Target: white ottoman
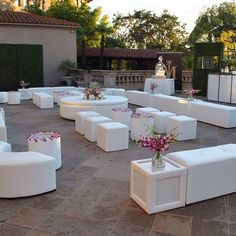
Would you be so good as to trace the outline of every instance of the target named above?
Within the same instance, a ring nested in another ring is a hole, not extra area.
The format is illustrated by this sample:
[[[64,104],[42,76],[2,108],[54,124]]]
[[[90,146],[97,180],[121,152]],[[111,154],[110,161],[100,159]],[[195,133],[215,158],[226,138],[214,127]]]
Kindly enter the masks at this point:
[[[150,135],[151,128],[153,127],[154,123],[153,116],[147,115],[143,115],[139,113],[134,113],[131,118],[131,139],[134,141],[139,141],[141,137],[146,137]]]
[[[3,108],[0,108],[0,113],[2,116],[4,123],[5,121],[5,113]]]
[[[146,107],[144,108],[138,108],[136,109],[136,113],[145,114],[149,115],[153,112],[160,112],[160,110],[155,108],[150,107]]]
[[[10,144],[6,142],[0,141],[0,152],[11,152],[11,144]]]
[[[113,108],[112,111],[112,120],[116,122],[119,122],[128,126],[130,130],[131,124],[131,117],[132,113],[133,113],[131,109],[125,108]]]
[[[84,120],[87,116],[88,117],[100,116],[100,114],[96,112],[92,111],[85,111],[83,112],[77,112],[75,115],[75,130],[81,134],[84,134]]]
[[[28,149],[29,151],[33,151],[45,154],[45,155],[52,156],[54,159],[54,167],[55,169],[59,169],[61,166],[61,142],[60,135],[57,133],[52,131],[46,132],[48,131],[44,132],[38,132],[30,134],[27,138],[28,144]]]
[[[100,116],[97,116],[93,117],[85,117],[84,122],[84,134],[87,139],[92,142],[96,142],[97,140],[97,124],[102,123],[108,122],[112,122],[112,119],[108,118],[109,117]]]
[[[0,92],[0,103],[7,103],[8,101],[8,93],[6,92]]]
[[[5,122],[1,114],[0,117],[0,140],[6,142],[7,142],[7,130],[5,124]]]
[[[176,116],[176,114],[169,112],[163,111],[161,112],[152,112],[151,115],[153,116],[154,120],[154,126],[158,133],[167,133],[167,118],[172,116]]]
[[[40,153],[34,152],[2,152],[0,158],[0,198],[11,198],[24,197],[43,193],[57,189],[56,188],[56,178],[54,162],[54,158]]]
[[[54,108],[54,105],[53,96],[49,95],[40,94],[38,98],[39,98],[39,102],[38,104],[39,108],[43,109]]]
[[[20,104],[21,98],[20,92],[13,91],[9,91],[8,94],[8,104],[13,105]]]
[[[106,123],[102,123],[97,125],[97,145],[105,151],[107,152],[128,149],[129,139],[129,127],[119,122],[110,122]]]
[[[198,149],[185,151],[176,152],[167,154],[168,158],[186,167],[187,169],[187,180],[186,203],[188,204],[212,198],[231,193],[236,191],[236,173],[235,169],[236,163],[236,144],[227,144],[218,146]]]
[[[196,139],[197,121],[195,118],[187,117],[189,116],[180,115],[182,116],[172,116],[167,118],[167,133],[171,133],[175,130],[180,134],[175,138],[177,141],[181,141],[186,140]]]

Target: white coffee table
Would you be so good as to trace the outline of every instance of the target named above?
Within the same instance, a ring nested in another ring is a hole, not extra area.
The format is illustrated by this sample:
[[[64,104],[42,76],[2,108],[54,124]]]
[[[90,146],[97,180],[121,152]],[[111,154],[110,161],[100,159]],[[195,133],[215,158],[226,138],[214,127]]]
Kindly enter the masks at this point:
[[[163,158],[166,160],[166,164],[165,168],[159,169],[152,168],[151,159],[147,159],[134,161],[131,162],[131,184],[130,195],[133,200],[139,205],[149,214],[155,213],[179,207],[185,206],[186,190],[186,179],[187,169],[179,164],[166,158]]]

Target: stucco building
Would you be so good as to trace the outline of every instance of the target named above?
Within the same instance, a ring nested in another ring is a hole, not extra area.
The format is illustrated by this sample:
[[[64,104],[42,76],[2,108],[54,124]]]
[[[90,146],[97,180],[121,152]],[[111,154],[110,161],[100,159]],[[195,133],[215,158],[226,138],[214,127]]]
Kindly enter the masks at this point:
[[[0,11],[0,44],[21,44],[38,45],[42,45],[43,49],[43,64],[44,86],[53,86],[61,84],[60,77],[63,73],[57,69],[62,60],[68,59],[72,61],[77,62],[76,33],[76,29],[79,29],[79,24],[72,22],[57,19],[53,18],[20,12]]]

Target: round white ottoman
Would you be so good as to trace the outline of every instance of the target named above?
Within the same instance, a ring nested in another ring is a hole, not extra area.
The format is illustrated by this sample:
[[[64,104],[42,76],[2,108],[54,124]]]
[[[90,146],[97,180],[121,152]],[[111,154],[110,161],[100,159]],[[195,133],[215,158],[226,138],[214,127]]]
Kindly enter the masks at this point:
[[[132,113],[133,113],[131,109],[125,108],[113,108],[112,111],[112,120],[116,122],[119,122],[128,126],[130,130],[131,124],[131,117]]]
[[[141,137],[146,137],[150,135],[151,128],[153,127],[154,123],[153,116],[149,115],[145,115],[138,113],[134,113],[131,118],[131,139],[135,141],[139,141]]]
[[[54,158],[46,155],[34,152],[2,152],[0,158],[0,198],[11,198],[24,197],[43,193],[57,189],[56,188],[56,179]]]
[[[60,135],[57,133],[53,131],[48,131],[44,132],[38,132],[30,134],[27,138],[28,142],[28,147],[29,151],[33,151],[41,153],[54,157],[55,163],[55,168],[57,169],[61,167],[61,142]]]

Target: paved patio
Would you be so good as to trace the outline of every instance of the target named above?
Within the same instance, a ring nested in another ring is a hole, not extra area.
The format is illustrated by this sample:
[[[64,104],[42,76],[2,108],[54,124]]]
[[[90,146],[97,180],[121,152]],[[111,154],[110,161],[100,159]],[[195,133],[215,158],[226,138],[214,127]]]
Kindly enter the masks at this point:
[[[132,235],[168,236],[172,235],[187,236],[217,236],[236,235],[236,193],[226,196],[190,205],[186,207],[151,215],[147,215],[136,203],[129,198],[130,161],[138,159],[150,158],[152,154],[149,150],[141,147],[130,141],[129,150],[107,153],[88,141],[81,135],[74,131],[74,122],[60,118],[58,108],[45,110],[41,110],[29,101],[23,101],[21,105],[12,106],[8,105],[3,105],[6,115],[6,123],[8,130],[8,140],[12,145],[14,151],[27,151],[26,137],[30,132],[42,130],[46,131],[55,130],[61,134],[62,142],[62,168],[57,171],[57,190],[43,195],[18,199],[0,199],[0,235],[18,236],[25,235],[37,236],[66,235],[77,236],[94,235],[98,236],[115,235],[125,236]],[[184,141],[176,143],[172,146],[170,151],[184,150],[230,143],[236,143],[236,129],[226,129],[198,122],[197,139],[192,141]]]

